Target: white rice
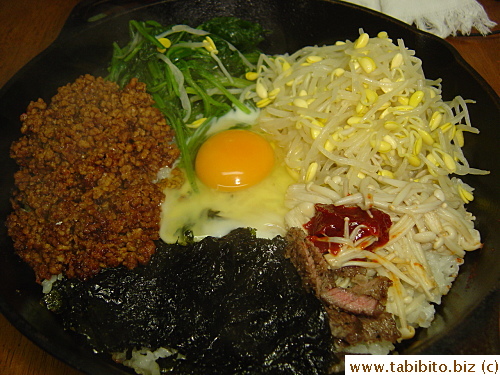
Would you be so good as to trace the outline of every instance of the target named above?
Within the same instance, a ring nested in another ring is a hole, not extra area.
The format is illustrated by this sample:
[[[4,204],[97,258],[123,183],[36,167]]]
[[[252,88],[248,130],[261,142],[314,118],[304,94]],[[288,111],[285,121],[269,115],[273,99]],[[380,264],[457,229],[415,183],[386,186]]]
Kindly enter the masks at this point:
[[[63,275],[61,274],[57,274],[59,275],[52,275],[50,279],[45,279],[41,282],[42,288],[42,292],[45,294],[50,293],[50,292],[52,289],[53,284],[57,281],[63,279]]]
[[[114,360],[126,366],[133,368],[137,374],[144,375],[160,375],[161,373],[159,365],[156,361],[160,358],[165,358],[177,354],[178,351],[167,348],[161,347],[156,350],[152,351],[146,348],[138,349],[133,350],[130,358],[127,358],[127,351],[114,353],[112,355]]]

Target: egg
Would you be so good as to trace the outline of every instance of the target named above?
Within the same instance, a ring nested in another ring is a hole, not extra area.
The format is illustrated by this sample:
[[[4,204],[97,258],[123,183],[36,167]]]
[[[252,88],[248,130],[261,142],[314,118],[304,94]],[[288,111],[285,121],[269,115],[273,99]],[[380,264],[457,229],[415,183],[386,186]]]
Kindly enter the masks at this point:
[[[257,114],[245,115],[238,111],[233,111],[213,124],[210,129],[217,129],[201,147],[196,158],[197,186],[199,192],[195,192],[189,182],[185,182],[180,189],[164,189],[165,198],[162,207],[160,229],[160,238],[169,244],[181,241],[188,230],[196,241],[208,236],[220,237],[228,234],[231,230],[242,227],[254,228],[258,237],[265,238],[273,238],[286,233],[285,216],[288,211],[285,205],[285,196],[288,186],[294,182],[284,164],[275,157],[271,144],[256,130]],[[246,125],[244,129],[233,129],[236,124],[241,127],[242,123]]]
[[[261,182],[272,171],[275,160],[273,149],[268,141],[261,135],[251,131],[242,129],[232,129],[223,131],[212,136],[202,144],[197,154],[195,164],[195,170],[198,177],[208,187],[221,191],[232,191],[244,189]]]

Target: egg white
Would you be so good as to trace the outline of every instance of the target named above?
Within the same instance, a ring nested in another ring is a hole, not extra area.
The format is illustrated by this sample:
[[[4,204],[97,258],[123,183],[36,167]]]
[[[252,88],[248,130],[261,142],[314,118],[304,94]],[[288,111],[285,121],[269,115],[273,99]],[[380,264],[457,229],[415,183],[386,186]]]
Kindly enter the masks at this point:
[[[269,176],[256,185],[242,190],[231,192],[222,192],[209,188],[198,181],[199,192],[194,192],[188,181],[179,189],[164,189],[165,198],[162,207],[160,230],[160,236],[163,241],[169,243],[182,242],[184,232],[188,230],[192,233],[194,240],[198,241],[207,236],[222,237],[234,229],[242,227],[254,228],[258,237],[265,238],[273,238],[278,235],[284,235],[286,231],[284,218],[288,210],[285,206],[285,196],[288,186],[294,182],[284,165],[276,160],[276,164]],[[211,130],[222,131],[242,123],[253,125],[257,120],[258,111],[248,116],[240,111],[232,111],[212,125]]]

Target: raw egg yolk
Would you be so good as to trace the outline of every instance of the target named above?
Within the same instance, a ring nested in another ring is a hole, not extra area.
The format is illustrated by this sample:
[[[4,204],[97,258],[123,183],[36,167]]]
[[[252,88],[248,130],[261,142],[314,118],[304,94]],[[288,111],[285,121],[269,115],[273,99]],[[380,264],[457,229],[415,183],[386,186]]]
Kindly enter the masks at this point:
[[[265,138],[258,134],[250,131],[239,129],[232,129],[215,134],[205,141],[200,148],[196,157],[195,168],[197,175],[204,184],[219,191],[233,191],[243,189],[255,185],[265,178],[272,171],[274,164],[274,151]]]

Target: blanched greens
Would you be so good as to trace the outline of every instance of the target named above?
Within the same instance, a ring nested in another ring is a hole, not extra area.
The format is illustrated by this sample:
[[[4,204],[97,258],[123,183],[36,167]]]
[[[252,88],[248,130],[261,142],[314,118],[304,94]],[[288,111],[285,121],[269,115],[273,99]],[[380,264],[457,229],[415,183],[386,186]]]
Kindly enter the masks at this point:
[[[188,179],[196,190],[193,159],[199,146],[205,139],[205,135],[212,119],[223,115],[235,107],[250,114],[252,104],[243,102],[240,98],[242,90],[252,83],[244,77],[246,72],[251,71],[259,56],[257,46],[263,39],[264,31],[260,25],[232,17],[220,17],[194,28],[184,25],[177,25],[166,27],[154,21],[129,21],[130,41],[122,48],[115,42],[108,78],[123,87],[134,77],[145,83],[157,106],[162,112],[176,132],[176,140],[181,152],[181,160]]]

